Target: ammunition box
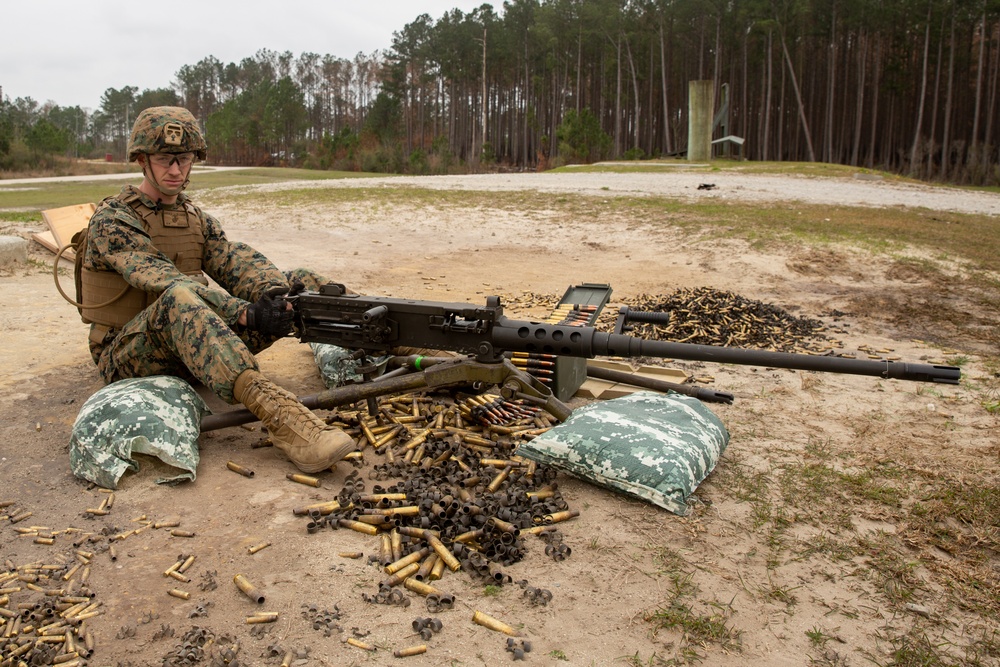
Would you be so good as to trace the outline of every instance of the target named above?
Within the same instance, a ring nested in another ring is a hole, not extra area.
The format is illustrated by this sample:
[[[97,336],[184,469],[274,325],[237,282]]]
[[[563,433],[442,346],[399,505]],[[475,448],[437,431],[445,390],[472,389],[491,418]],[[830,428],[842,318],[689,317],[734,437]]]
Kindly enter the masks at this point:
[[[570,286],[554,310],[551,319],[555,320],[560,312],[575,306],[587,307],[587,318],[579,320],[578,325],[594,327],[603,308],[609,301],[612,291],[610,284],[584,283]],[[553,380],[549,386],[555,396],[561,401],[568,401],[573,397],[587,379],[587,360],[583,358],[557,356],[555,362]],[[557,324],[558,320],[551,323]]]

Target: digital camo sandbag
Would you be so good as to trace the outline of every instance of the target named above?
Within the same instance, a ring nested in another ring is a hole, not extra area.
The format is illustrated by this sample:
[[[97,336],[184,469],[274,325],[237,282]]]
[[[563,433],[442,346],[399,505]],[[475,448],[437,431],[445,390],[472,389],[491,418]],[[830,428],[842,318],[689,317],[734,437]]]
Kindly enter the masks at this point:
[[[364,378],[357,370],[364,364],[375,364],[375,375],[380,375],[384,370],[389,358],[385,356],[378,358],[366,357],[362,360],[355,359],[351,350],[331,344],[313,342],[309,344],[313,352],[314,358],[325,386],[331,388],[362,382]]]
[[[104,387],[92,395],[83,405],[73,427],[70,442],[70,462],[73,475],[110,489],[117,488],[118,481],[127,470],[137,471],[140,465],[131,456],[136,453],[151,455],[184,472],[173,477],[157,479],[157,483],[175,483],[195,479],[199,455],[197,442],[202,417],[210,412],[208,406],[187,382],[173,376],[154,376],[120,380]]]
[[[575,409],[569,419],[538,437],[519,446],[517,454],[564,471],[582,479],[643,499],[676,514],[687,514],[686,499],[713,469],[728,443],[729,434],[719,418],[696,398],[674,393],[663,394],[643,391],[607,401],[600,401]]]

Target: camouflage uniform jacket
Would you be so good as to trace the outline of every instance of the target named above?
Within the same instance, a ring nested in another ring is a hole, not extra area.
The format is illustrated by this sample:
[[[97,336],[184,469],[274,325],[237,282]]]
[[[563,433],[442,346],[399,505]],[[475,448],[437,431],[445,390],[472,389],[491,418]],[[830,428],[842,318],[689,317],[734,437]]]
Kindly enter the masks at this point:
[[[145,205],[155,209],[156,203],[132,185],[123,188],[119,197],[106,198],[92,216],[88,230],[89,239],[83,263],[88,269],[117,271],[132,287],[157,295],[181,280],[230,326],[235,325],[240,313],[269,287],[288,284],[284,275],[263,255],[246,244],[228,240],[218,220],[192,204],[186,194],[180,194],[173,208],[192,207],[201,221],[205,239],[202,258],[202,268],[221,288],[203,285],[181,272],[170,259],[154,246],[135,210],[120,199],[137,194]],[[106,344],[114,338],[117,330],[109,329],[102,337],[93,330],[101,325],[92,325],[90,349],[96,363]]]

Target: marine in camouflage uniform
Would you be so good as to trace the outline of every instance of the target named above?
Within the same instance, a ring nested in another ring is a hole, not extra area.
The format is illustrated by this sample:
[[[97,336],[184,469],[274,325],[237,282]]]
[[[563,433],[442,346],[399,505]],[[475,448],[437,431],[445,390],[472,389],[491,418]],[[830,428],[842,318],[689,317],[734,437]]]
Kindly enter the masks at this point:
[[[316,472],[331,467],[353,448],[353,440],[339,429],[327,425],[290,394],[261,375],[254,355],[291,331],[291,307],[278,297],[289,290],[289,280],[262,254],[245,244],[228,240],[218,220],[202,211],[182,192],[187,185],[194,160],[206,158],[206,144],[192,114],[181,107],[154,107],[140,112],[130,137],[128,159],[142,164],[144,180],[138,187],[126,186],[118,195],[104,200],[91,218],[83,257],[81,287],[84,320],[91,322],[90,351],[103,379],[109,383],[126,378],[166,375],[197,379],[228,403],[243,402],[268,428],[273,442],[303,471]],[[209,285],[203,274],[215,281],[219,287]]]

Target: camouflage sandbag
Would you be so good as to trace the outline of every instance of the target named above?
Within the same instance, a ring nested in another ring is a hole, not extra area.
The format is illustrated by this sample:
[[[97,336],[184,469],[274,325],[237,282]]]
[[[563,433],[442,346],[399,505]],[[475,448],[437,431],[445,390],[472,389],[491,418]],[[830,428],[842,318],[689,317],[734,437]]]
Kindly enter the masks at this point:
[[[576,409],[568,420],[535,439],[520,445],[517,454],[564,471],[582,479],[650,502],[678,515],[687,514],[686,499],[713,469],[728,443],[729,434],[719,418],[696,398],[674,393],[663,394],[643,391],[612,400],[595,402]]]
[[[154,376],[121,380],[108,385],[93,394],[83,405],[73,427],[70,442],[70,463],[73,474],[105,488],[115,489],[121,477],[127,470],[138,471],[140,465],[131,456],[137,453],[153,456],[184,472],[173,477],[157,479],[157,483],[177,483],[194,479],[199,457],[197,441],[202,417],[210,412],[208,406],[187,382],[172,376]]]
[[[324,383],[327,388],[339,387],[344,385],[362,382],[364,378],[356,371],[363,361],[352,358],[352,351],[339,346],[323,343],[310,343],[316,363]],[[387,363],[389,356],[384,356],[374,360],[370,357],[365,358],[364,363],[374,363],[376,367],[376,375],[381,374]]]

